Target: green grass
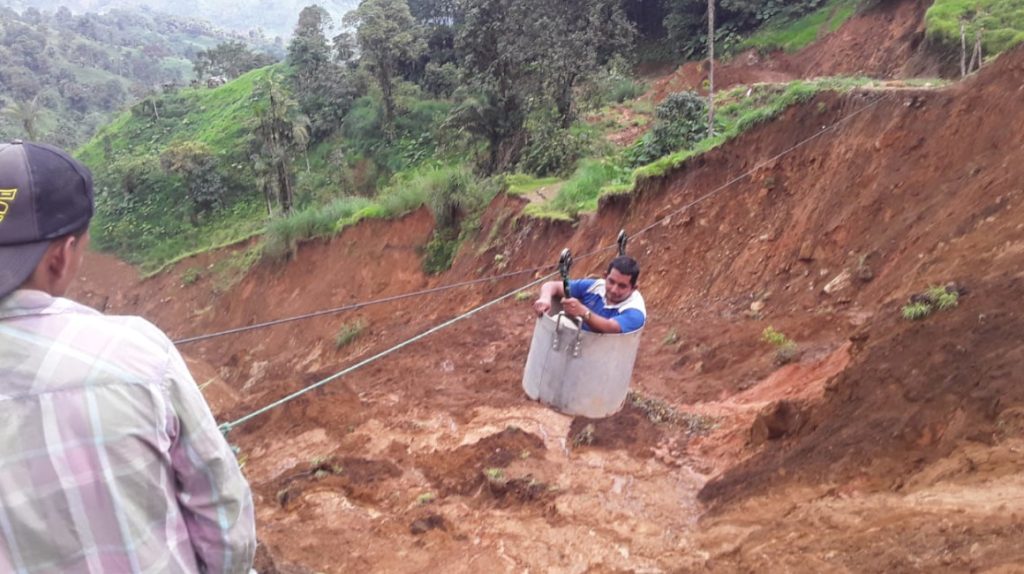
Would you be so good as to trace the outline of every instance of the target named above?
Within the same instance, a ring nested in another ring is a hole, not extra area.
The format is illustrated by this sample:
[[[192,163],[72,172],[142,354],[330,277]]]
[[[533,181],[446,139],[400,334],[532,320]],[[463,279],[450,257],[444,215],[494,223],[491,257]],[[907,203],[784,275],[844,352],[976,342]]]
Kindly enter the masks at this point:
[[[343,325],[339,329],[334,340],[335,348],[340,349],[350,344],[360,337],[366,328],[366,324],[361,318]]]
[[[983,30],[982,38],[983,48],[986,56],[1000,53],[1024,41],[1024,0],[936,0],[926,13],[925,17],[926,33],[929,38],[957,49],[960,47],[960,24],[962,20],[967,23],[968,49],[973,46],[976,30]]]
[[[523,212],[531,216],[559,219],[573,219],[581,212],[594,211],[597,207],[602,188],[611,184],[620,184],[629,177],[630,172],[612,158],[584,160],[570,178],[564,183],[555,197],[550,202],[530,204]]]
[[[740,43],[739,50],[755,48],[761,51],[769,51],[780,49],[790,52],[798,51],[824,35],[835,31],[854,14],[859,0],[832,0],[818,10],[793,21],[770,23],[753,35]]]
[[[510,195],[525,195],[543,187],[555,184],[562,180],[557,177],[546,177],[540,178],[529,174],[517,173],[505,175],[505,183],[507,187],[506,193]]]
[[[238,241],[262,232],[266,221],[266,204],[257,190],[248,154],[246,125],[251,115],[250,100],[254,84],[272,71],[274,66],[250,72],[216,89],[184,89],[174,94],[156,96],[160,117],[156,119],[143,102],[124,112],[75,153],[93,171],[96,188],[97,213],[92,228],[96,246],[101,250],[114,252],[127,261],[140,266],[145,274],[156,272],[183,258]],[[160,168],[160,155],[170,144],[184,141],[205,142],[218,158],[218,170],[229,191],[223,198],[222,205],[196,218],[186,194],[184,181]],[[137,182],[130,194],[124,184],[129,177]]]
[[[821,91],[843,92],[871,84],[871,79],[858,77],[839,77],[804,81],[796,81],[786,84],[761,84],[753,86],[740,86],[717,95],[716,133],[695,143],[692,147],[678,150],[631,171],[619,166],[616,156],[584,160],[574,174],[567,180],[553,199],[547,202],[531,204],[523,212],[537,218],[572,221],[581,213],[596,210],[600,197],[607,195],[631,193],[637,182],[643,179],[663,177],[693,157],[706,153],[758,125],[771,121],[792,105],[805,102]],[[517,175],[516,183],[525,187],[533,182]]]
[[[373,204],[369,199],[358,197],[344,197],[323,205],[315,205],[293,213],[289,216],[272,219],[266,226],[264,250],[264,255],[273,260],[280,260],[294,253],[301,241],[319,237],[329,237],[335,235],[344,227],[358,220],[355,216],[366,212]]]

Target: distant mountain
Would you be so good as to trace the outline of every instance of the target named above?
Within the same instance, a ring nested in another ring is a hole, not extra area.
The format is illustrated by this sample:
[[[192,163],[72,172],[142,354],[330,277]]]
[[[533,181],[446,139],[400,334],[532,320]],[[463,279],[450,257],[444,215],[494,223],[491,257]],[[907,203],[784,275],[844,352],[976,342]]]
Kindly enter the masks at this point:
[[[63,5],[75,14],[91,12],[104,13],[118,9],[146,9],[176,16],[204,20],[224,29],[246,33],[251,30],[260,29],[270,36],[288,37],[292,32],[302,8],[315,3],[327,10],[338,25],[345,13],[357,7],[359,0],[132,0],[0,0],[0,6],[12,7],[19,12],[26,8],[55,11]]]
[[[233,55],[230,71],[211,65],[206,73],[231,76],[284,58],[284,42],[274,42],[257,33],[239,34],[224,31],[205,22],[148,11],[113,9],[103,14],[89,13],[77,16],[64,7],[53,11],[28,8],[18,11],[0,6],[0,139],[19,138],[37,139],[73,148],[87,139],[126,105],[154,92],[171,90],[189,83],[194,77],[193,62],[219,45],[230,47],[214,51]]]

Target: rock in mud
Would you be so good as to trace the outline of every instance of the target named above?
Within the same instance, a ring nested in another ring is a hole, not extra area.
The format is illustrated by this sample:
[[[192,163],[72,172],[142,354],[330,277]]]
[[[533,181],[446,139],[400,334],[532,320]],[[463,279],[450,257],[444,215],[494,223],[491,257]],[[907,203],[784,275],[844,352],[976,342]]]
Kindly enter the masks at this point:
[[[852,277],[851,273],[845,269],[841,272],[824,286],[823,291],[825,293],[831,295],[846,289],[850,286]]]
[[[434,529],[447,530],[447,526],[444,518],[437,514],[431,514],[414,520],[409,527],[411,533],[415,535],[420,535]]]
[[[801,407],[792,401],[781,400],[771,404],[763,409],[757,416],[751,428],[750,440],[753,445],[758,446],[770,440],[776,440],[797,433],[807,421],[807,415]]]

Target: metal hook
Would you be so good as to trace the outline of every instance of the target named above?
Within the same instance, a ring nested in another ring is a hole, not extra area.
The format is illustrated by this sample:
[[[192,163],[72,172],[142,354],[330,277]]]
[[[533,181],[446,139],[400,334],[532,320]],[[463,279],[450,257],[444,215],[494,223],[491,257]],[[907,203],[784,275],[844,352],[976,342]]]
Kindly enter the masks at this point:
[[[568,248],[564,248],[560,254],[559,263],[559,271],[561,275],[563,284],[564,294],[565,298],[570,296],[569,279],[569,272],[573,262],[571,252]]]

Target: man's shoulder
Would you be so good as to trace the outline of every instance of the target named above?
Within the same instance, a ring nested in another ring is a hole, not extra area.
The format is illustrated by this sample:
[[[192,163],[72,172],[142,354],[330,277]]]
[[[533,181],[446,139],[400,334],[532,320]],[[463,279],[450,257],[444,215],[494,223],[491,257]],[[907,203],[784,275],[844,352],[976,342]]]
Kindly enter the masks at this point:
[[[171,345],[169,337],[158,327],[149,321],[139,316],[105,314],[69,299],[57,298],[54,303],[55,309],[63,314],[69,315],[69,320],[83,323],[83,327],[88,327],[117,336],[134,335],[127,343],[137,342],[142,343],[157,344],[162,347],[167,347]]]
[[[620,307],[620,311],[633,310],[639,311],[645,318],[647,314],[644,298],[639,290],[634,290],[626,301]]]

